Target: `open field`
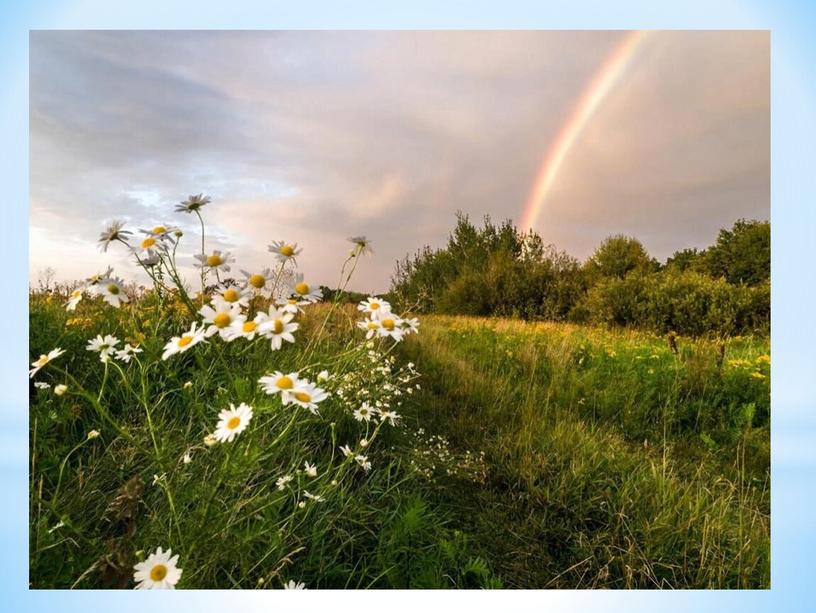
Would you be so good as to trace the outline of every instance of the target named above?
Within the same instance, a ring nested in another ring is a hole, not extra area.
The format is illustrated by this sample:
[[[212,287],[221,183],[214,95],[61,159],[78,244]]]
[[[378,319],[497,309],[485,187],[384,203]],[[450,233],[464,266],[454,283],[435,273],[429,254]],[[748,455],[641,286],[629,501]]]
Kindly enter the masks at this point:
[[[186,327],[182,305],[164,315],[150,299],[116,310],[85,300],[75,313],[66,313],[58,296],[34,295],[31,300],[31,352],[36,356],[60,345],[67,353],[36,378],[53,386],[31,391],[31,587],[132,587],[133,564],[157,546],[172,547],[184,571],[179,587],[279,587],[291,580],[310,587],[767,587],[769,583],[769,344],[767,338],[732,338],[725,343],[677,338],[676,354],[665,337],[569,325],[439,316],[423,316],[421,332],[394,347],[380,339],[372,350],[354,327],[355,309],[314,305],[302,316],[298,343],[309,351],[270,351],[268,343],[204,343],[167,361],[158,360],[164,341]],[[343,401],[336,385],[318,415],[284,406],[257,388],[256,379],[273,370],[316,373],[322,367],[349,384]],[[254,421],[233,443],[210,446],[201,443],[229,402],[253,405]],[[133,363],[107,366],[84,347],[96,333],[139,342],[144,350]],[[355,420],[349,407],[358,393],[399,406],[401,426]],[[337,451],[346,443],[373,464],[369,473]],[[302,469],[306,461],[318,467],[315,478]],[[68,392],[58,397],[52,389],[68,382]],[[294,480],[277,487],[283,474]]]

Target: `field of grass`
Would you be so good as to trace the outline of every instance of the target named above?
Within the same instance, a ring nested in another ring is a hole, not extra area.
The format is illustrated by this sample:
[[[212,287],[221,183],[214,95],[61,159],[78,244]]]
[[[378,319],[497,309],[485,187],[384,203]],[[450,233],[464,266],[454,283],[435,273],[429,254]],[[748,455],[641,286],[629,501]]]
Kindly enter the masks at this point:
[[[420,333],[395,346],[383,338],[370,347],[354,324],[356,309],[315,305],[303,315],[296,346],[272,352],[268,343],[203,343],[166,361],[159,359],[165,341],[190,326],[182,304],[162,310],[150,297],[117,310],[84,300],[75,313],[66,313],[59,296],[32,295],[30,303],[31,359],[59,345],[67,352],[35,378],[53,387],[31,390],[30,581],[33,588],[133,587],[133,565],[159,546],[180,554],[181,587],[281,588],[287,581],[304,582],[307,588],[636,587],[767,587],[769,583],[769,342],[763,338],[735,338],[724,343],[676,339],[676,348],[658,336],[566,325],[434,316],[423,316]],[[274,370],[297,370],[313,379],[324,368],[333,376],[324,386],[332,392],[317,414],[285,407],[258,388],[257,378]],[[252,423],[232,444],[204,445],[221,409],[241,401],[255,408]],[[144,352],[129,364],[104,364],[84,346],[99,333],[139,343]],[[352,408],[363,399],[390,403],[403,416],[399,426],[354,420]],[[373,467],[367,472],[338,450],[342,444],[367,457]],[[317,466],[316,478],[303,471],[305,461]],[[60,397],[52,390],[61,382],[69,387]],[[278,488],[284,474],[294,479]]]

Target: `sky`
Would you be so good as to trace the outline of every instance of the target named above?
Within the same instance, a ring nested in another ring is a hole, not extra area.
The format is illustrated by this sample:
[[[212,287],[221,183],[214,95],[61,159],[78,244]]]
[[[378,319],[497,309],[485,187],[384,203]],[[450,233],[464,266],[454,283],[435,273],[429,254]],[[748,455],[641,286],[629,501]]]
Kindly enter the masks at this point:
[[[201,250],[197,218],[172,210],[190,194],[205,193],[213,199],[202,211],[207,227],[207,250],[228,250],[238,259],[236,269],[255,270],[275,263],[267,247],[274,239],[297,243],[304,249],[297,262],[309,282],[334,286],[351,236],[366,235],[375,252],[361,261],[350,286],[360,291],[387,291],[396,261],[424,246],[443,247],[459,210],[478,222],[487,214],[497,221],[521,218],[548,157],[593,83],[625,40],[626,32],[582,31],[381,32],[211,31],[36,31],[30,35],[30,223],[29,272],[32,283],[49,266],[60,280],[80,279],[111,265],[126,281],[146,281],[121,245],[101,254],[95,241],[108,222],[123,219],[133,231],[163,223],[185,230],[179,259],[194,287],[193,254]],[[640,42],[574,138],[539,205],[533,228],[548,242],[582,260],[609,234],[636,236],[661,261],[682,247],[705,247],[738,218],[770,219],[770,144],[769,33],[763,31],[654,32]]]

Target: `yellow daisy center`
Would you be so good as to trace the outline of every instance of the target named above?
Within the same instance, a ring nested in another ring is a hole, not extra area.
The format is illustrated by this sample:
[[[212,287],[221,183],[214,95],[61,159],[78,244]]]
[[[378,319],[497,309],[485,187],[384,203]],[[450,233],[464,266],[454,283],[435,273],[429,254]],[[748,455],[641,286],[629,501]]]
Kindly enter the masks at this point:
[[[154,234],[163,234],[167,232],[167,230],[165,226],[159,225],[154,227],[151,231]]]
[[[284,328],[284,323],[281,319],[276,319],[274,322],[273,327],[273,331],[275,334],[279,334],[283,332]]]
[[[280,249],[280,253],[285,256],[290,257],[294,255],[294,247],[290,245],[283,245]]]
[[[234,416],[227,422],[226,427],[231,430],[232,430],[236,429],[240,424],[241,420],[240,416],[235,415],[237,416]]]
[[[291,299],[291,298],[287,300],[287,301],[289,305],[296,305],[297,303],[297,299]]]
[[[120,289],[117,285],[113,284],[109,284],[107,287],[108,292],[111,294],[115,295],[119,294],[120,290]]]
[[[253,321],[247,321],[242,325],[243,332],[247,333],[255,331],[257,324]]]
[[[37,361],[37,365],[42,366],[48,363],[49,359],[47,355],[41,354],[40,358]]]
[[[311,395],[306,392],[300,391],[294,393],[294,396],[298,401],[307,403],[311,401]]]
[[[395,323],[393,319],[387,318],[382,320],[381,324],[385,329],[389,330],[389,331],[394,329],[395,327]]]
[[[213,267],[221,265],[223,262],[221,255],[213,254],[206,257],[208,258],[206,260],[208,266]]]
[[[223,328],[229,325],[232,321],[231,316],[227,313],[223,312],[216,314],[213,320],[214,325],[219,328]]]
[[[184,336],[183,336],[178,340],[177,345],[182,348],[187,346],[192,342],[193,338],[192,336],[186,335]]]
[[[310,289],[309,285],[305,282],[301,282],[296,285],[294,289],[295,289],[296,293],[303,295],[308,294]]]
[[[370,305],[369,304],[371,310],[377,310],[380,308],[380,304],[376,302],[371,302]]]
[[[156,564],[150,571],[150,579],[156,582],[161,581],[166,577],[167,573],[167,567],[163,564]]]
[[[287,376],[282,376],[277,380],[276,385],[279,389],[285,390],[292,389],[294,384],[291,378]]]
[[[255,274],[250,276],[248,280],[249,284],[254,287],[258,289],[263,288],[265,284],[266,280],[264,276],[260,274]]]
[[[143,249],[147,249],[154,246],[156,242],[155,238],[149,237],[144,238],[141,243],[141,248]]]
[[[224,300],[231,303],[239,300],[240,296],[239,292],[231,287],[224,292],[223,292],[222,296]]]

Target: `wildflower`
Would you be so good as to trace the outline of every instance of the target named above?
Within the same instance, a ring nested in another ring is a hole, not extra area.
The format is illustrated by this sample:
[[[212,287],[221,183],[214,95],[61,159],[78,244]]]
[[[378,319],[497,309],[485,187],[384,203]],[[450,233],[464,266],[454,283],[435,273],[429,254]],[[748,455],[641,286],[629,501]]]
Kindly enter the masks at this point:
[[[390,337],[397,341],[401,341],[406,331],[401,326],[402,320],[398,317],[390,313],[389,313],[379,318],[380,326],[378,330],[379,337]]]
[[[154,553],[150,554],[146,560],[135,565],[134,579],[137,583],[136,589],[174,589],[182,574],[183,570],[177,567],[178,555],[172,556],[172,550],[168,549],[165,553],[160,546]]]
[[[317,374],[317,381],[325,381],[329,380],[331,376],[327,370],[324,370]]]
[[[367,314],[373,318],[379,318],[381,314],[390,313],[391,311],[391,305],[386,301],[370,295],[366,300],[361,301],[358,305],[357,309]]]
[[[205,333],[205,336],[210,337],[217,333],[225,340],[231,340],[231,331],[230,327],[237,319],[243,321],[240,305],[235,303],[230,304],[219,297],[215,297],[212,302],[212,306],[208,305],[203,306],[199,311],[203,318],[204,324],[210,324]]]
[[[158,242],[159,239],[151,235],[147,235],[141,240],[138,247],[132,249],[133,254],[142,262],[144,258],[148,258],[152,259],[154,256],[154,250],[161,246]]]
[[[193,257],[199,262],[195,264],[196,267],[214,269],[229,272],[230,268],[229,263],[236,261],[229,252],[222,252],[219,250],[215,250],[210,254],[197,254]]]
[[[268,320],[268,316],[264,313],[260,311],[253,320],[247,320],[242,316],[235,319],[229,327],[227,332],[228,336],[228,340],[233,340],[237,338],[242,337],[251,342],[259,332],[259,328],[261,324]]]
[[[116,358],[128,364],[134,355],[143,351],[139,346],[133,346],[129,343],[126,343],[123,348],[123,349],[116,352]]]
[[[349,457],[353,453],[349,446],[348,445],[339,446],[341,451],[345,457]]]
[[[232,304],[238,304],[245,308],[249,306],[250,292],[233,284],[226,285],[224,284],[219,284],[215,289],[216,295],[218,296],[226,302]]]
[[[276,480],[276,486],[279,491],[283,491],[288,483],[290,483],[294,478],[290,475],[284,475]]]
[[[271,346],[273,350],[279,350],[284,340],[290,343],[294,343],[295,339],[292,333],[299,328],[299,324],[292,322],[293,316],[291,313],[286,313],[270,305],[267,319],[260,326],[259,332],[267,338],[271,340]]]
[[[305,490],[304,489],[303,493],[305,497],[312,500],[316,502],[325,502],[325,498],[320,495],[314,495]]]
[[[34,383],[34,387],[38,389],[48,389],[51,387],[49,383],[45,382],[39,382],[39,381]]]
[[[284,585],[284,589],[291,590],[303,590],[307,589],[304,582],[297,582],[290,580]]]
[[[198,212],[202,207],[211,202],[211,199],[207,196],[203,196],[203,194],[196,195],[190,195],[187,200],[183,201],[176,206],[175,211],[178,212],[184,212],[189,213]]]
[[[204,442],[205,446],[210,447],[214,446],[218,441],[214,434],[209,434],[207,435],[206,435],[203,442]]]
[[[59,347],[52,350],[47,354],[41,354],[39,358],[31,363],[32,367],[29,372],[29,377],[33,378],[36,373],[47,364],[55,359],[64,353],[66,353]]]
[[[82,299],[84,293],[82,288],[73,290],[71,293],[68,300],[66,301],[65,306],[67,311],[74,311],[79,303]]]
[[[396,426],[401,417],[397,412],[385,410],[380,412],[380,418],[382,422],[388,421],[391,426]]]
[[[297,248],[297,243],[290,244],[283,241],[273,241],[273,243],[268,246],[268,251],[276,254],[276,259],[283,263],[290,261],[295,262],[296,256],[300,254],[302,250]]]
[[[242,270],[241,271],[245,277],[245,288],[254,294],[269,296],[272,290],[272,280],[273,276],[271,270],[266,268],[261,271],[256,273],[252,273]]]
[[[419,320],[416,318],[410,318],[408,319],[402,319],[401,324],[405,334],[418,333],[418,329],[420,324]]]
[[[186,452],[183,456],[182,460],[184,465],[192,463],[192,458],[189,452]]]
[[[203,324],[200,329],[198,322],[193,322],[189,331],[180,336],[174,337],[165,345],[162,359],[165,360],[172,355],[183,352],[200,342],[205,341],[205,330]]]
[[[306,504],[305,501],[300,501],[298,504],[298,508],[302,509],[305,508]]]
[[[106,278],[110,278],[113,274],[113,267],[108,267],[104,273],[97,273],[86,279],[89,286],[94,287],[98,285],[102,280]]]
[[[109,334],[104,336],[100,335],[93,339],[89,340],[85,350],[97,352],[100,354],[100,360],[105,363],[117,350],[119,339]]]
[[[111,242],[116,241],[127,243],[127,235],[131,234],[132,232],[123,229],[125,222],[121,221],[113,221],[100,235],[99,241],[101,251],[106,252]]]
[[[245,430],[253,415],[252,408],[244,403],[241,403],[237,408],[230,403],[230,409],[224,409],[219,414],[219,420],[214,435],[217,440],[221,442],[230,442],[239,434]]]
[[[378,335],[381,325],[379,321],[375,319],[368,319],[368,320],[357,321],[357,327],[361,329],[366,330],[366,339],[372,339],[376,335]]]
[[[161,475],[154,474],[152,484],[155,486],[162,482],[166,480],[166,473],[162,473]]]
[[[164,225],[158,225],[149,230],[141,229],[139,230],[146,236],[161,240],[169,240],[171,233],[174,233],[178,231],[178,228],[173,227],[169,228]]]
[[[305,460],[304,465],[304,471],[307,476],[314,478],[318,476],[316,465],[312,464]]]
[[[104,301],[110,305],[117,308],[123,303],[129,302],[129,299],[125,292],[124,286],[124,282],[120,279],[113,277],[101,279],[96,288],[102,296]]]
[[[100,432],[97,430],[93,429],[87,433],[87,440],[92,440],[100,436]]]
[[[371,418],[377,414],[377,409],[371,407],[368,403],[364,402],[360,407],[353,412],[354,418],[358,421],[364,421],[369,422]]]
[[[328,397],[328,393],[324,390],[305,380],[301,380],[296,388],[293,389],[289,397],[289,402],[310,410],[313,414],[317,414],[318,403],[323,401]]]
[[[54,389],[54,391],[55,395],[60,396],[64,395],[68,389],[68,386],[64,384],[58,384]]]
[[[267,375],[260,378],[259,382],[266,393],[270,395],[280,393],[284,404],[290,403],[290,399],[294,389],[301,383],[297,372],[284,374],[278,370],[271,375]]]
[[[307,300],[300,300],[297,298],[289,298],[287,299],[279,299],[275,301],[275,304],[280,307],[281,311],[295,315],[303,312],[302,307],[312,303]]]
[[[354,459],[358,464],[365,472],[369,472],[372,466],[371,462],[368,460],[367,456],[361,455],[357,455]]]
[[[319,289],[315,289],[305,282],[303,274],[299,272],[293,279],[290,285],[291,293],[299,299],[313,303],[317,302],[322,299],[322,291]]]
[[[766,378],[767,377],[763,374],[759,372],[752,372],[750,376],[753,378],[761,380]]]
[[[371,246],[371,241],[364,236],[355,236],[348,238],[348,241],[355,245],[352,254],[357,255],[364,255],[373,253],[373,250]]]
[[[188,381],[184,383],[182,387],[183,387],[184,390],[192,388],[193,384],[192,381]]]

